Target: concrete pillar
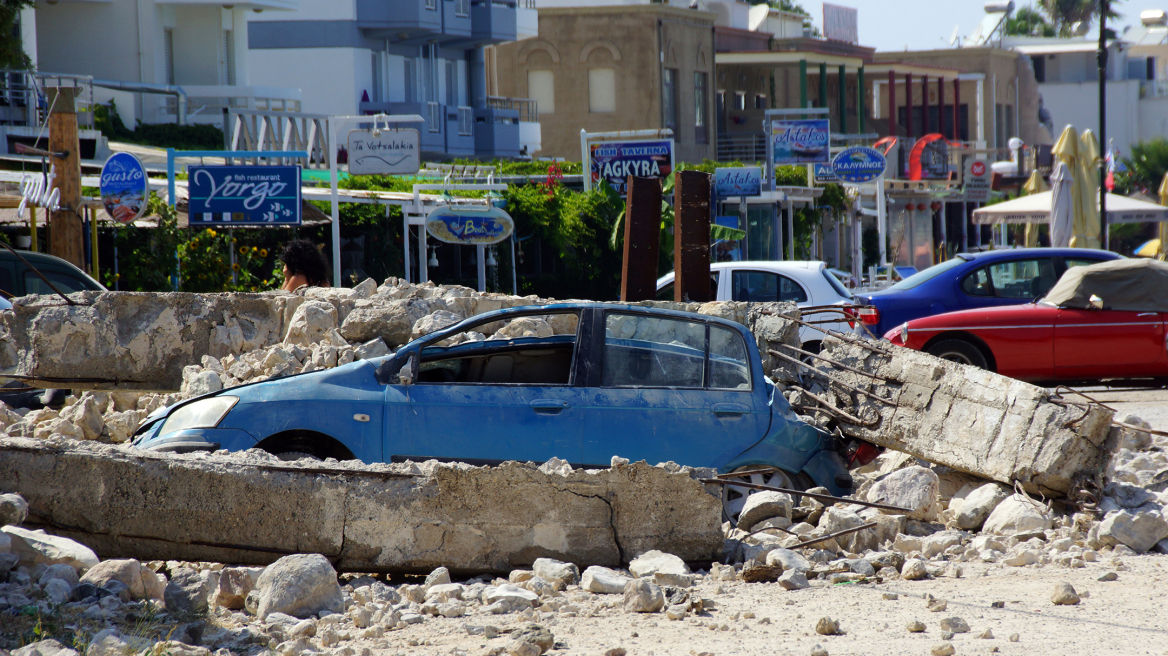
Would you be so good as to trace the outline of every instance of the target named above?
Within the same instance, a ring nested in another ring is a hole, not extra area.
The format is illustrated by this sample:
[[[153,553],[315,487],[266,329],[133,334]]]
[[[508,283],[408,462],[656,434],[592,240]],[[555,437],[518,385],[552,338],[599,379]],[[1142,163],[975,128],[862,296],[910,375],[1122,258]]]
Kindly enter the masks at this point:
[[[960,79],[956,77],[953,81],[954,100],[953,103],[953,126],[952,139],[955,141],[959,140],[960,135],[959,124],[960,90]]]
[[[936,86],[938,95],[937,102],[937,107],[938,121],[937,132],[944,136],[944,81],[944,77],[939,77]]]
[[[820,107],[826,108],[829,107],[827,96],[827,67],[826,63],[820,63],[819,68],[819,101]]]
[[[621,300],[627,302],[655,299],[660,228],[662,191],[660,179],[629,176],[628,180],[624,232],[624,245],[621,286]]]
[[[675,273],[674,290],[674,301],[706,302],[714,300],[710,283],[710,213],[711,175],[700,171],[679,171],[675,175],[674,269]]]
[[[858,133],[863,134],[866,128],[865,122],[866,104],[866,92],[864,67],[861,65],[858,70],[857,77],[858,84],[857,103],[858,127]]]
[[[838,66],[838,88],[839,90],[838,97],[840,116],[840,134],[848,134],[846,91],[846,69],[844,65]]]

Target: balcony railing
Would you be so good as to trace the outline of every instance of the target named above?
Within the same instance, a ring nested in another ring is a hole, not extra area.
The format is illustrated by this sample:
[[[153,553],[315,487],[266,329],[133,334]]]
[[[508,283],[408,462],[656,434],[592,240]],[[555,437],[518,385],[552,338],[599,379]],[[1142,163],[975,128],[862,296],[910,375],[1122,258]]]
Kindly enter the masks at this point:
[[[212,86],[184,86],[187,96],[188,118],[194,118],[201,114],[205,117],[212,116],[219,120],[223,109],[234,110],[250,110],[299,112],[301,108],[301,94],[299,89],[251,86],[214,85]],[[164,114],[175,115],[177,107],[177,98],[167,98]]]
[[[764,133],[740,133],[736,134],[719,134],[717,141],[717,160],[724,162],[732,161],[753,162],[766,160],[766,138]]]
[[[515,98],[488,96],[486,100],[487,107],[493,109],[515,110],[519,112],[519,122],[538,122],[538,109],[536,100],[523,98]]]
[[[94,124],[94,113],[93,78],[89,76],[45,73],[33,73],[22,71],[0,70],[0,120],[10,123],[38,127],[44,125],[49,111],[46,90],[50,88],[76,88],[75,106],[80,127],[92,128]]]

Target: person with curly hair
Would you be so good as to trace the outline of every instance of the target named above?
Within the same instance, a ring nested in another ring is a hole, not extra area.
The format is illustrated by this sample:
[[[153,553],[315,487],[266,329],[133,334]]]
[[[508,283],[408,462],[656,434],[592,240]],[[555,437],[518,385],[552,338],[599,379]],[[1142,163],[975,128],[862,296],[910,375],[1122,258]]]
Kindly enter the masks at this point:
[[[326,287],[330,286],[329,279],[330,268],[327,261],[315,244],[305,239],[300,239],[287,242],[279,258],[284,264],[283,272],[284,280],[281,290],[292,291],[305,286],[317,286]]]

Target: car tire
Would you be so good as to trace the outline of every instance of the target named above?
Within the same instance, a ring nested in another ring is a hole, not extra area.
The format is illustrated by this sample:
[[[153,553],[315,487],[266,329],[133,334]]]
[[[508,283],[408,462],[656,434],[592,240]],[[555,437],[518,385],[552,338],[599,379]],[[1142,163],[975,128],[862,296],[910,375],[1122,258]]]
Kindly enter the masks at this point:
[[[975,346],[969,342],[958,339],[948,339],[936,343],[925,349],[929,353],[943,359],[984,369],[989,369],[987,360],[983,353]]]
[[[284,461],[311,460],[315,461],[320,459],[313,453],[304,451],[287,450],[289,451],[282,451],[274,454],[279,460]]]
[[[730,522],[732,526],[737,526],[739,514],[744,506],[747,497],[761,490],[732,485],[724,485],[722,493],[723,509],[723,520]],[[807,488],[804,477],[792,474],[776,467],[773,472],[766,474],[761,473],[751,474],[748,478],[748,482],[755,484],[788,489],[797,489],[802,490]],[[762,469],[763,465],[748,465],[737,468],[734,472],[750,471]],[[792,504],[797,505],[800,498],[793,498]]]

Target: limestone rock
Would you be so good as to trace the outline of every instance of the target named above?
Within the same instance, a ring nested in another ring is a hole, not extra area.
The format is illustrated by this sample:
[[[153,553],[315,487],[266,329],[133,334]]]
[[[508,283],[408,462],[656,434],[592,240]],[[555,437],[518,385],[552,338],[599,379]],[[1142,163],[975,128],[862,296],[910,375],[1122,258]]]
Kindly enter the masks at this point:
[[[535,593],[511,584],[505,584],[495,587],[487,587],[484,591],[482,597],[483,601],[488,604],[495,603],[502,601],[511,604],[526,607],[531,607],[537,603],[539,596]]]
[[[914,620],[909,622],[906,626],[906,630],[911,633],[922,633],[926,631],[926,625],[918,620]]]
[[[462,321],[463,317],[456,313],[445,310],[439,310],[431,314],[426,315],[416,321],[411,330],[411,339],[416,339],[423,336],[446,328],[454,325]]]
[[[784,493],[772,491],[758,491],[748,496],[740,513],[738,523],[739,528],[749,531],[761,521],[775,517],[791,517],[792,501],[790,496]]]
[[[632,580],[623,574],[598,565],[593,565],[584,571],[584,575],[580,580],[580,587],[589,592],[594,592],[598,594],[622,594],[625,590],[625,584]]]
[[[901,569],[901,577],[905,580],[921,580],[927,578],[927,570],[924,561],[914,558],[905,561]]]
[[[297,554],[283,557],[267,567],[257,581],[256,588],[259,593],[259,599],[257,616],[262,620],[271,612],[280,612],[297,617],[304,618],[326,610],[336,613],[344,612],[344,599],[334,569],[327,559],[318,554]]]
[[[1009,535],[1031,531],[1049,529],[1052,523],[1048,510],[1038,502],[1025,496],[1014,494],[1000,502],[987,518],[983,526],[983,532],[1001,535]]]
[[[438,567],[429,574],[422,585],[423,590],[428,591],[431,586],[449,584],[452,582],[448,568],[444,567]]]
[[[83,439],[90,440],[96,440],[101,436],[104,426],[102,415],[93,397],[85,394],[82,399],[62,411],[61,418],[70,422],[82,429]]]
[[[932,656],[953,656],[955,653],[955,648],[952,643],[947,641],[945,642],[937,643],[932,646],[930,652]]]
[[[235,610],[244,610],[246,596],[254,588],[252,577],[246,569],[240,568],[224,568],[220,573],[218,583],[213,595],[213,601],[215,605]]]
[[[838,621],[826,616],[819,618],[815,626],[815,633],[822,635],[837,635],[841,633]]]
[[[0,526],[10,525],[15,526],[20,526],[27,517],[28,513],[28,505],[24,498],[17,494],[11,493],[9,494],[0,494]]]
[[[875,483],[869,490],[867,496],[867,501],[906,508],[911,511],[906,515],[911,519],[926,521],[934,521],[940,513],[939,490],[939,479],[932,470],[918,466],[911,466],[894,472]],[[894,511],[883,511],[889,513]]]
[[[199,373],[192,377],[187,384],[186,394],[191,397],[204,395],[222,390],[223,386],[222,380],[219,374],[214,371],[208,370]]]
[[[693,577],[685,563],[682,559],[674,555],[655,550],[651,550],[640,555],[629,564],[629,570],[635,577],[651,577],[660,585],[687,587],[693,583]]]
[[[387,303],[375,303],[371,300],[358,302],[344,320],[340,328],[340,335],[350,343],[357,342],[363,343],[377,337],[382,338],[389,347],[395,348],[411,340],[412,330],[417,321],[439,309],[445,309],[443,302],[428,299],[410,298],[391,301]]]
[[[767,565],[779,565],[783,568],[784,573],[788,571],[797,571],[806,572],[811,569],[811,564],[800,553],[784,548],[776,548],[767,553],[766,560]]]
[[[805,571],[791,569],[783,572],[779,577],[777,583],[786,590],[799,590],[809,588],[810,584],[805,575]]]
[[[1123,510],[1109,514],[1099,526],[1099,539],[1107,545],[1123,544],[1139,553],[1147,552],[1162,539],[1168,537],[1168,524],[1160,513]]]
[[[1069,583],[1065,582],[1058,582],[1055,586],[1051,596],[1051,602],[1056,605],[1077,605],[1080,601],[1080,597]]]
[[[545,627],[539,624],[532,623],[519,630],[512,633],[513,639],[526,641],[537,646],[540,653],[546,652],[554,646],[555,640],[553,633]]]
[[[359,359],[368,360],[389,355],[389,349],[381,338],[377,337],[366,342],[357,347],[354,351],[355,357]]]
[[[45,585],[50,581],[56,579],[65,581],[68,585],[70,589],[80,581],[77,572],[72,566],[62,563],[58,563],[47,567],[37,580],[40,585]]]
[[[11,652],[12,656],[78,656],[78,652],[72,649],[67,648],[53,638],[32,643]]]
[[[941,620],[940,627],[942,631],[947,631],[951,633],[967,633],[971,630],[967,622],[963,619],[959,617],[949,617]]]
[[[284,345],[298,345],[306,347],[327,337],[330,331],[338,326],[338,311],[331,302],[313,299],[306,299],[295,311],[288,325],[284,341]]]
[[[14,526],[5,526],[1,530],[11,538],[10,551],[18,557],[21,564],[31,568],[39,564],[50,565],[60,563],[68,564],[79,570],[85,570],[98,564],[99,560],[92,550],[76,541],[46,533],[42,530],[30,530]]]
[[[820,534],[827,534],[857,527],[867,523],[855,512],[848,509],[833,506],[825,509],[819,523]],[[875,547],[875,537],[871,529],[836,537],[835,540],[841,547],[852,552],[858,552]],[[817,548],[829,548],[820,544]]]
[[[988,483],[977,488],[968,494],[962,502],[956,517],[957,527],[968,530],[978,530],[997,506],[1009,496],[1009,492],[1003,485],[996,483]]]
[[[134,599],[141,599],[148,598],[142,574],[142,567],[139,561],[132,559],[110,559],[102,562],[88,570],[81,580],[99,587],[104,587],[111,581],[118,581],[126,585]]]
[[[580,572],[576,565],[547,558],[539,558],[534,561],[533,568],[535,575],[552,583],[558,589],[562,589],[568,585],[580,582]]]
[[[627,584],[624,590],[623,607],[626,612],[635,612],[640,613],[660,611],[664,606],[664,594],[659,586],[645,579],[633,579]]]
[[[178,568],[173,570],[164,590],[164,601],[169,612],[180,612],[202,614],[206,612],[212,588],[209,572],[203,572],[189,568]]]

